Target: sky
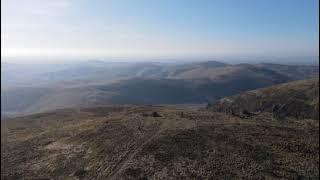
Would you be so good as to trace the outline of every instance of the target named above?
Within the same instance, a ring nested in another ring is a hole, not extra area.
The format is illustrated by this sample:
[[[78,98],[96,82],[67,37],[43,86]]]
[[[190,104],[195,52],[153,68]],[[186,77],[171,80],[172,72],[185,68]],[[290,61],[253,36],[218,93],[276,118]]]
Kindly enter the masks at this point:
[[[47,58],[66,57],[99,58],[118,57],[135,58],[220,57],[270,56],[275,57],[319,56],[319,0],[314,0],[1,0],[1,57],[35,57]]]

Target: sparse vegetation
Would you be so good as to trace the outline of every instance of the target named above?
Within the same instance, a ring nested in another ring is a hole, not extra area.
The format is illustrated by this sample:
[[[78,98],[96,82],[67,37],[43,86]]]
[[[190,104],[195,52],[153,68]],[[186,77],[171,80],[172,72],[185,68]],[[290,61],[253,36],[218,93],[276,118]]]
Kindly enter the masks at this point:
[[[230,97],[225,98],[208,106],[208,108],[214,111],[225,112],[240,116],[251,114],[256,114],[262,112],[268,112],[272,113],[272,117],[276,119],[282,119],[288,116],[305,119],[303,118],[319,119],[319,79],[313,79],[309,80],[302,80],[271,87],[255,90],[247,92],[237,95]]]
[[[274,121],[269,115],[261,114],[244,119],[227,114],[204,111],[185,111],[172,108],[140,106],[114,107],[103,107],[78,109],[68,109],[5,120],[1,122],[2,131],[1,138],[1,179],[12,179],[39,177],[59,179],[198,179],[237,179],[242,178],[246,179],[281,178],[293,179],[304,178],[319,178],[319,128],[317,120],[301,120],[290,118],[283,121]],[[161,117],[153,117],[154,112],[159,113]]]

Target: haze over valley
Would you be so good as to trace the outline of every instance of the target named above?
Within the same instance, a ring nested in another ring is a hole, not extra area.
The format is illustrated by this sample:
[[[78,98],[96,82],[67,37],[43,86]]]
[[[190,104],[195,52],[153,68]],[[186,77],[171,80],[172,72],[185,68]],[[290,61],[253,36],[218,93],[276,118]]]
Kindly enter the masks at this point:
[[[141,62],[125,62],[88,61],[79,63],[71,63],[67,65],[51,64],[26,65],[20,64],[3,64],[2,69],[2,92],[1,97],[3,115],[19,115],[45,111],[68,107],[83,107],[95,105],[126,104],[154,105],[161,104],[206,104],[224,97],[234,95],[241,92],[292,81],[317,77],[319,72],[318,66],[314,65],[282,65],[266,63],[252,64],[230,64],[214,61],[181,63]]]

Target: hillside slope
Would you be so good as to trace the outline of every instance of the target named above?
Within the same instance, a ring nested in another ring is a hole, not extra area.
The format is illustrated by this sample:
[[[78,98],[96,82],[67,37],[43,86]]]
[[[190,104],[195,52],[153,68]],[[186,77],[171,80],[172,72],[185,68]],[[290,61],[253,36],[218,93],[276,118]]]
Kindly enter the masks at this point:
[[[280,117],[292,116],[298,118],[306,118],[319,119],[319,79],[313,79],[307,80],[296,81],[275,86],[246,92],[239,95],[224,98],[210,105],[209,105],[208,109],[215,111],[223,112],[227,112],[239,115],[243,114],[244,112],[248,114],[252,113],[265,112],[273,113],[277,117],[282,118]]]
[[[1,121],[1,179],[34,179],[38,178],[63,179],[300,179],[319,179],[319,131],[318,120],[303,120],[291,119],[285,122],[274,121],[266,116],[256,116],[249,119],[243,119],[223,113],[192,111],[186,111],[163,107],[112,106],[78,109],[66,109]]]

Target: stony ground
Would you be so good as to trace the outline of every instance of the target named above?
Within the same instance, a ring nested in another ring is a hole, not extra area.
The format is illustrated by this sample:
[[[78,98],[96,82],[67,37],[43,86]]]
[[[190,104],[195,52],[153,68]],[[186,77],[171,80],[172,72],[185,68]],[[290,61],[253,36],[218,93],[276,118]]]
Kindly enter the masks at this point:
[[[1,179],[32,179],[36,178],[49,179],[179,179],[319,179],[319,121],[308,119],[289,119],[273,120],[269,113],[262,113],[256,116],[242,118],[226,114],[203,111],[181,110],[165,107],[114,107],[67,109],[57,111],[1,121]]]

